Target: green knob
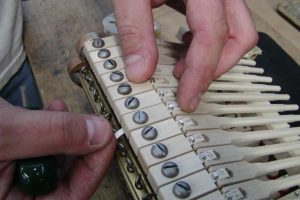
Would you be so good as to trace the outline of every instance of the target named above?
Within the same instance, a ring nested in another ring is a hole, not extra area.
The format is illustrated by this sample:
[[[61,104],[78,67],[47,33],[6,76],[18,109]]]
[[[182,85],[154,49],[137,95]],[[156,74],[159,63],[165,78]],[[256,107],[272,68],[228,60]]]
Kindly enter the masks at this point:
[[[35,158],[25,159],[17,161],[17,170],[18,168],[17,175],[19,180],[19,184],[22,191],[27,194],[33,196],[45,194],[50,192],[55,189],[57,182],[57,177],[56,162],[54,156],[46,156],[48,157]]]

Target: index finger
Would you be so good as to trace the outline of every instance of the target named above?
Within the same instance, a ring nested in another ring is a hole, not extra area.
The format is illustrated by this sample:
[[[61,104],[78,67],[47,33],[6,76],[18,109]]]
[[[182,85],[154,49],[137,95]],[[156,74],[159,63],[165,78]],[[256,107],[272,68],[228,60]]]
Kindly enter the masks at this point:
[[[177,98],[179,104],[182,109],[188,112],[194,111],[198,105],[201,97],[204,93],[211,82],[222,52],[228,33],[227,27],[228,29],[226,18],[224,1],[220,0],[212,0],[208,1],[204,0],[199,0],[197,1],[187,1],[186,7],[187,21],[193,35],[193,39],[191,43],[184,62],[183,62],[185,70],[181,76],[179,85]]]

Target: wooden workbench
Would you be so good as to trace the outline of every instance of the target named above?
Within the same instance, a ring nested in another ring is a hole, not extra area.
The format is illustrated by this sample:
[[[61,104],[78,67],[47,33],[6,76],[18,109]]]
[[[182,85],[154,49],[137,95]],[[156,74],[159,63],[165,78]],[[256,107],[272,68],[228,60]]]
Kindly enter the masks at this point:
[[[71,112],[82,113],[91,113],[92,110],[82,90],[69,79],[66,68],[69,59],[75,55],[74,47],[78,39],[82,34],[93,31],[102,32],[102,18],[106,15],[112,12],[112,6],[109,0],[32,0],[23,2],[24,18],[24,41],[27,54],[42,98],[45,104],[55,98],[63,99],[67,104]],[[253,12],[255,23],[259,31],[267,32],[272,37],[300,64],[300,37],[299,32],[290,25],[275,12],[273,8],[273,1],[248,0],[249,7]],[[183,16],[166,7],[154,10],[154,17],[161,25],[162,30],[161,37],[170,40],[176,40],[175,36],[179,26],[185,25],[185,20]],[[124,199],[125,194],[122,189],[122,184],[117,173],[116,165],[113,164],[99,188],[94,197],[96,199]]]

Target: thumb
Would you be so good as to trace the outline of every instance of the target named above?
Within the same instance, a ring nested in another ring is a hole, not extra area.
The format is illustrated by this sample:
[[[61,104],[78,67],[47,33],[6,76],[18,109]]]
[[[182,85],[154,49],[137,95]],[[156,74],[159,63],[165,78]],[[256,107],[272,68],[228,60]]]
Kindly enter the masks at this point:
[[[31,111],[12,106],[6,102],[0,99],[0,160],[12,160],[29,157],[35,157],[47,155],[62,154],[86,154],[100,149],[107,145],[112,139],[112,129],[109,122],[105,119],[100,117],[78,115],[66,112],[52,111]]]
[[[128,79],[134,82],[142,82],[150,78],[154,72],[158,57],[156,42],[154,35],[151,4],[151,1],[121,0],[113,0],[114,9],[116,17],[116,23],[120,40],[121,45],[125,58],[125,68]]]

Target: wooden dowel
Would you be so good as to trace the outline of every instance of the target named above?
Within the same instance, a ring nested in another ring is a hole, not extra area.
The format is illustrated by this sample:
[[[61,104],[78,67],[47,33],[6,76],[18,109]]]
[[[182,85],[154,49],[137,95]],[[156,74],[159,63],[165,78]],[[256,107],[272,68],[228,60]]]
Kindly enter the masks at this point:
[[[220,165],[214,166],[208,169],[211,173],[215,173],[219,171],[221,169],[225,169],[226,171],[230,171],[231,173],[230,177],[224,178],[218,178],[217,183],[219,187],[222,187],[229,184],[233,184],[239,182],[256,178],[267,175],[267,174],[281,170],[290,168],[300,166],[300,157],[298,156],[299,157],[294,157],[278,160],[273,161],[264,163],[260,162],[256,163],[251,163],[244,161],[237,162]]]
[[[240,73],[225,73],[216,80],[224,81],[228,81],[245,82],[257,82],[268,83],[272,82],[272,78],[270,77],[262,76],[252,75]]]
[[[247,132],[231,131],[226,131],[219,129],[208,130],[196,131],[191,131],[184,134],[189,138],[193,140],[193,146],[195,149],[203,147],[217,146],[222,145],[230,145],[243,146],[254,142],[271,139],[286,137],[296,136],[300,135],[300,128],[297,127],[293,128],[283,128],[270,130],[254,131]]]
[[[207,102],[215,102],[230,101],[234,102],[239,101],[247,101],[249,102],[254,101],[252,102],[261,101],[270,101],[285,100],[289,100],[290,96],[285,94],[271,94],[263,93],[265,94],[250,93],[252,92],[245,93],[239,92],[241,93],[219,93],[207,92],[201,97],[202,101]]]
[[[235,127],[254,126],[267,125],[272,124],[285,123],[289,123],[293,122],[300,121],[300,115],[280,115],[275,117],[273,116],[269,116],[241,117],[236,118],[226,117],[217,117],[212,115],[204,114],[197,115],[179,115],[174,118],[182,128],[184,132],[189,131],[195,130],[216,129],[227,129]]]
[[[232,133],[230,136],[232,139],[232,144],[240,145],[242,144],[251,142],[264,140],[277,138],[295,136],[300,135],[300,128],[298,127],[294,127],[296,128],[286,128],[269,130],[261,131],[242,132],[237,134],[236,133]]]
[[[300,174],[298,174],[296,175],[290,176],[286,178],[270,181],[269,186],[270,190],[270,194],[272,194],[278,191],[292,187],[299,185],[300,185]]]
[[[299,107],[296,105],[276,104],[272,104],[274,105],[267,105],[269,106],[261,105],[221,105],[213,107],[213,105],[210,110],[210,114],[216,115],[229,114],[255,113],[274,112],[278,112],[289,111],[298,110]]]
[[[241,59],[238,63],[240,65],[255,66],[256,65],[256,61],[252,60],[245,59]]]
[[[297,156],[293,157],[277,160],[269,162],[263,163],[261,163],[261,167],[259,167],[259,169],[257,173],[257,177],[260,176],[265,175],[272,172],[278,171],[282,169],[286,169],[294,167],[300,166],[300,156]]]
[[[277,144],[270,145],[255,147],[251,147],[251,150],[243,157],[247,160],[252,160],[256,158],[258,158],[262,156],[269,155],[286,152],[298,149],[300,149],[300,144],[299,140],[294,142],[281,143]]]
[[[276,123],[289,123],[293,122],[300,121],[300,115],[278,115],[280,116],[272,117],[246,117],[231,119],[231,121],[227,123],[224,123],[224,124],[220,126],[225,129],[227,128],[236,127],[247,126],[251,126],[266,125]]]
[[[280,86],[269,85],[261,84],[246,84],[232,83],[228,83],[212,82],[210,86],[208,88],[209,91],[213,90],[228,91],[240,91],[251,92],[260,91],[264,92],[268,91],[273,92],[277,92],[281,90]]]
[[[242,65],[237,65],[230,70],[229,71],[229,72],[236,73],[250,73],[261,74],[265,71],[264,70],[263,68],[253,67],[246,66]]]
[[[272,104],[267,106],[263,105],[248,104],[240,105],[234,105],[228,104],[230,105],[223,105],[211,103],[207,103],[201,102],[200,103],[197,108],[193,113],[189,113],[192,115],[197,114],[210,114],[215,115],[234,114],[238,114],[257,113],[276,112],[280,112],[298,110],[298,105],[278,104]],[[171,112],[173,116],[189,114],[185,112],[181,110],[181,109],[176,101],[172,101],[170,102],[166,102],[166,106],[168,107],[172,106]]]

